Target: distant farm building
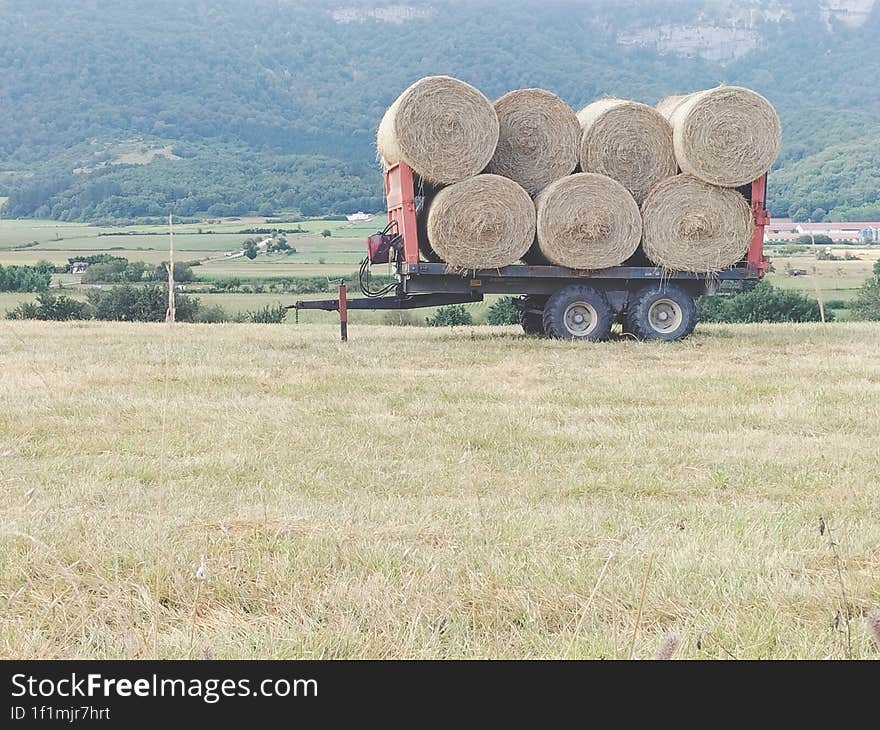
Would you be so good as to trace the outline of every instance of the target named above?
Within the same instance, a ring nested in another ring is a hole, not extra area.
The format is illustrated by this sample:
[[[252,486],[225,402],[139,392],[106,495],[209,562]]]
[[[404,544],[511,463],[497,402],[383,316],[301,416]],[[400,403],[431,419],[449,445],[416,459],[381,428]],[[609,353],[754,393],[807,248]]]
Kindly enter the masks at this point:
[[[803,236],[828,236],[835,243],[880,243],[880,222],[795,222],[785,219],[773,219],[765,231],[765,242],[786,243],[797,241]]]
[[[365,213],[361,211],[357,212],[346,216],[346,217],[349,222],[353,222],[364,221],[370,220],[373,216],[370,214]]]

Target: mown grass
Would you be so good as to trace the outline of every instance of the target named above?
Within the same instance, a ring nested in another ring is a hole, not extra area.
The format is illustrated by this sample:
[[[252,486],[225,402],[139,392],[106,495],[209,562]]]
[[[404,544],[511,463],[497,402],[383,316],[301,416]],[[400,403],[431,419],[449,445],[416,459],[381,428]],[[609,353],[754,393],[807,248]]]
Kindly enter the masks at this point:
[[[678,656],[714,658],[876,657],[863,616],[880,602],[877,425],[880,414],[880,327],[869,325],[700,326],[692,339],[668,346],[621,341],[592,346],[525,338],[510,328],[454,329],[357,327],[345,347],[330,326],[188,325],[5,323],[0,324],[0,481],[3,509],[0,530],[0,655],[7,657],[303,657],[629,657],[650,657],[671,631],[683,637]],[[830,525],[840,561],[819,526]],[[198,587],[195,572],[204,557],[207,579]]]

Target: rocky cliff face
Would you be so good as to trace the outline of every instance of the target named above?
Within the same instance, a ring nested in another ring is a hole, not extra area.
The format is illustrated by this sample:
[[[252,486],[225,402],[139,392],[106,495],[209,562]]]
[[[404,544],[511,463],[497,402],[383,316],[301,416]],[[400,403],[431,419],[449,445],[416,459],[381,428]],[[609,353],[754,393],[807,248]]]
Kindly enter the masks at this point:
[[[877,0],[820,0],[813,2],[773,0],[724,0],[713,2],[694,2],[691,6],[692,17],[683,22],[673,23],[657,22],[663,16],[662,3],[656,3],[654,13],[650,12],[651,3],[645,3],[646,12],[644,20],[634,26],[617,29],[616,40],[619,45],[647,48],[665,54],[702,58],[723,63],[732,61],[749,53],[761,44],[767,31],[786,24],[797,22],[816,33],[844,32],[864,25],[874,10]]]
[[[829,30],[833,29],[833,21],[838,21],[845,26],[855,28],[862,26],[868,19],[876,4],[875,0],[827,0],[820,3],[820,12],[823,20]]]
[[[767,31],[788,23],[802,22],[814,32],[833,33],[860,27],[865,24],[875,8],[876,0],[693,0],[683,3],[670,0],[626,0],[612,3],[608,0],[570,0],[572,12],[589,14],[592,25],[599,31],[613,38],[619,46],[652,50],[662,54],[704,58],[713,62],[728,63],[746,55],[760,46]],[[337,6],[329,11],[336,23],[376,21],[396,25],[423,21],[455,9],[445,7],[445,0],[402,4],[364,1]],[[638,20],[622,18],[618,12],[621,7],[630,10],[638,8]]]

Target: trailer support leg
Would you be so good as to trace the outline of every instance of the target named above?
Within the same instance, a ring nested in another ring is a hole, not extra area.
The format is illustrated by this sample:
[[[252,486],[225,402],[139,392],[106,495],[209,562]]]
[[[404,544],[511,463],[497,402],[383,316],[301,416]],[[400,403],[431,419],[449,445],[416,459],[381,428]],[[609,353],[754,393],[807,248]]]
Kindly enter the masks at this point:
[[[338,292],[339,302],[339,313],[341,342],[347,342],[347,298],[346,285],[344,281],[340,281]]]

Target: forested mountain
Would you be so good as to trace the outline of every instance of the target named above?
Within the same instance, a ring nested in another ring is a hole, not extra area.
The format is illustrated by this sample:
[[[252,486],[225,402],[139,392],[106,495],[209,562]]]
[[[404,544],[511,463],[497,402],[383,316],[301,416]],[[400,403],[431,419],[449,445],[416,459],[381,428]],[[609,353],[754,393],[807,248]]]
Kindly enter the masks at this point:
[[[736,82],[759,90],[776,104],[784,124],[784,149],[771,183],[773,213],[841,217],[880,217],[880,54],[880,11],[872,0],[842,0],[809,2],[697,0],[432,0],[305,2],[301,0],[68,0],[0,0],[0,196],[9,196],[4,215],[88,219],[160,215],[170,209],[181,215],[271,214],[297,210],[307,215],[380,208],[383,199],[372,137],[383,110],[404,87],[422,75],[444,73],[464,78],[493,98],[515,87],[540,86],[554,90],[575,107],[606,94],[654,102],[668,94]]]

